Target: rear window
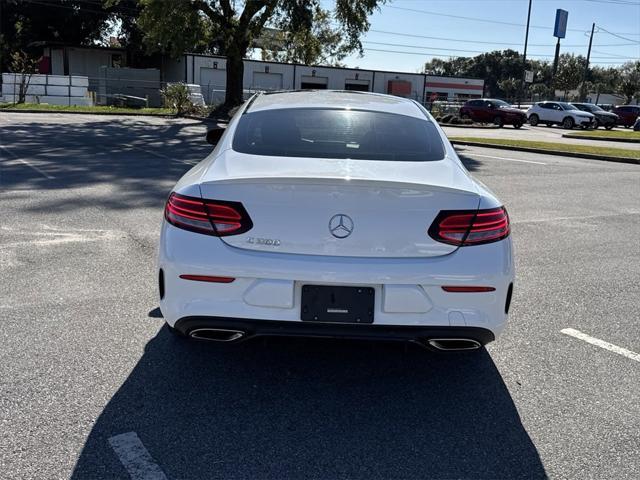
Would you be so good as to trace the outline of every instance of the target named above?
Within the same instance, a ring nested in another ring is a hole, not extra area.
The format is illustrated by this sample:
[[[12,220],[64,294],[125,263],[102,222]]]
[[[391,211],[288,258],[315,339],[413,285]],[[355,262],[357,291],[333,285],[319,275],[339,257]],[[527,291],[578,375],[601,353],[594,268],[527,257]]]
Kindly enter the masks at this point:
[[[259,111],[243,114],[236,129],[232,148],[238,152],[257,155],[295,157],[308,157],[394,161],[433,161],[443,159],[445,155],[443,143],[435,126],[429,121],[402,115],[361,110],[297,108]]]

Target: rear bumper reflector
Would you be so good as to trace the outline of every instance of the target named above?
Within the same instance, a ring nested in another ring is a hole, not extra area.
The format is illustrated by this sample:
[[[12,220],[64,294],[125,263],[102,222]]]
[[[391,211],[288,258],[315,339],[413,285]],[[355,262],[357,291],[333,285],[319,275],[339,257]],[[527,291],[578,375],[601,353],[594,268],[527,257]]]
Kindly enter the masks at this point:
[[[460,293],[486,292],[491,292],[495,291],[495,287],[483,286],[443,286],[441,287],[445,292]]]
[[[230,283],[236,279],[232,277],[213,276],[203,275],[198,275],[184,274],[179,276],[182,279],[196,281],[215,283]]]

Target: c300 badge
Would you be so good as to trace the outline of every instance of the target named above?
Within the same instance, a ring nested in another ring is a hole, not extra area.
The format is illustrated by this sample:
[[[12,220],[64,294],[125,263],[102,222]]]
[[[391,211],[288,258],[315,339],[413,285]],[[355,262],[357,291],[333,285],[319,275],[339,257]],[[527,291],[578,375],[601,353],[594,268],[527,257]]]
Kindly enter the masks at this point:
[[[247,242],[248,243],[258,245],[272,246],[276,247],[280,245],[281,241],[278,239],[261,238],[255,237],[248,237]]]

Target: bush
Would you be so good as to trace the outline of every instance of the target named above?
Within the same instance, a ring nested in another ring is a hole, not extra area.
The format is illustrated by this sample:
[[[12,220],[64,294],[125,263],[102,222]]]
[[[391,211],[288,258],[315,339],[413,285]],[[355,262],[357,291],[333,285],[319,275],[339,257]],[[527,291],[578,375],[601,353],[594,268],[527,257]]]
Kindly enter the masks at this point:
[[[163,90],[162,88],[161,93],[165,107],[175,110],[176,114],[180,116],[188,114],[198,114],[203,108],[193,104],[190,98],[190,93],[186,84],[182,83],[174,83],[167,85]]]

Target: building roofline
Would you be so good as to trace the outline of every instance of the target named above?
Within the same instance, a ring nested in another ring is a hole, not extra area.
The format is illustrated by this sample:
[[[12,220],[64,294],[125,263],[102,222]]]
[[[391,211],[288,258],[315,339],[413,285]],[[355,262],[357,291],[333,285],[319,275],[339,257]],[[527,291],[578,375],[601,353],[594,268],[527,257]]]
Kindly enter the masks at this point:
[[[414,72],[407,72],[383,70],[358,68],[352,67],[329,66],[317,65],[309,65],[298,63],[292,63],[267,60],[245,59],[243,60],[247,62],[260,63],[266,63],[278,65],[290,65],[298,67],[317,68],[327,69],[346,70],[361,72],[369,72],[397,74],[403,74],[419,76],[424,76],[427,74]],[[222,55],[214,55],[204,54],[185,52],[184,55],[190,55],[200,57],[216,58],[221,59],[226,59],[226,56]],[[472,78],[470,77],[457,77],[460,78]]]

